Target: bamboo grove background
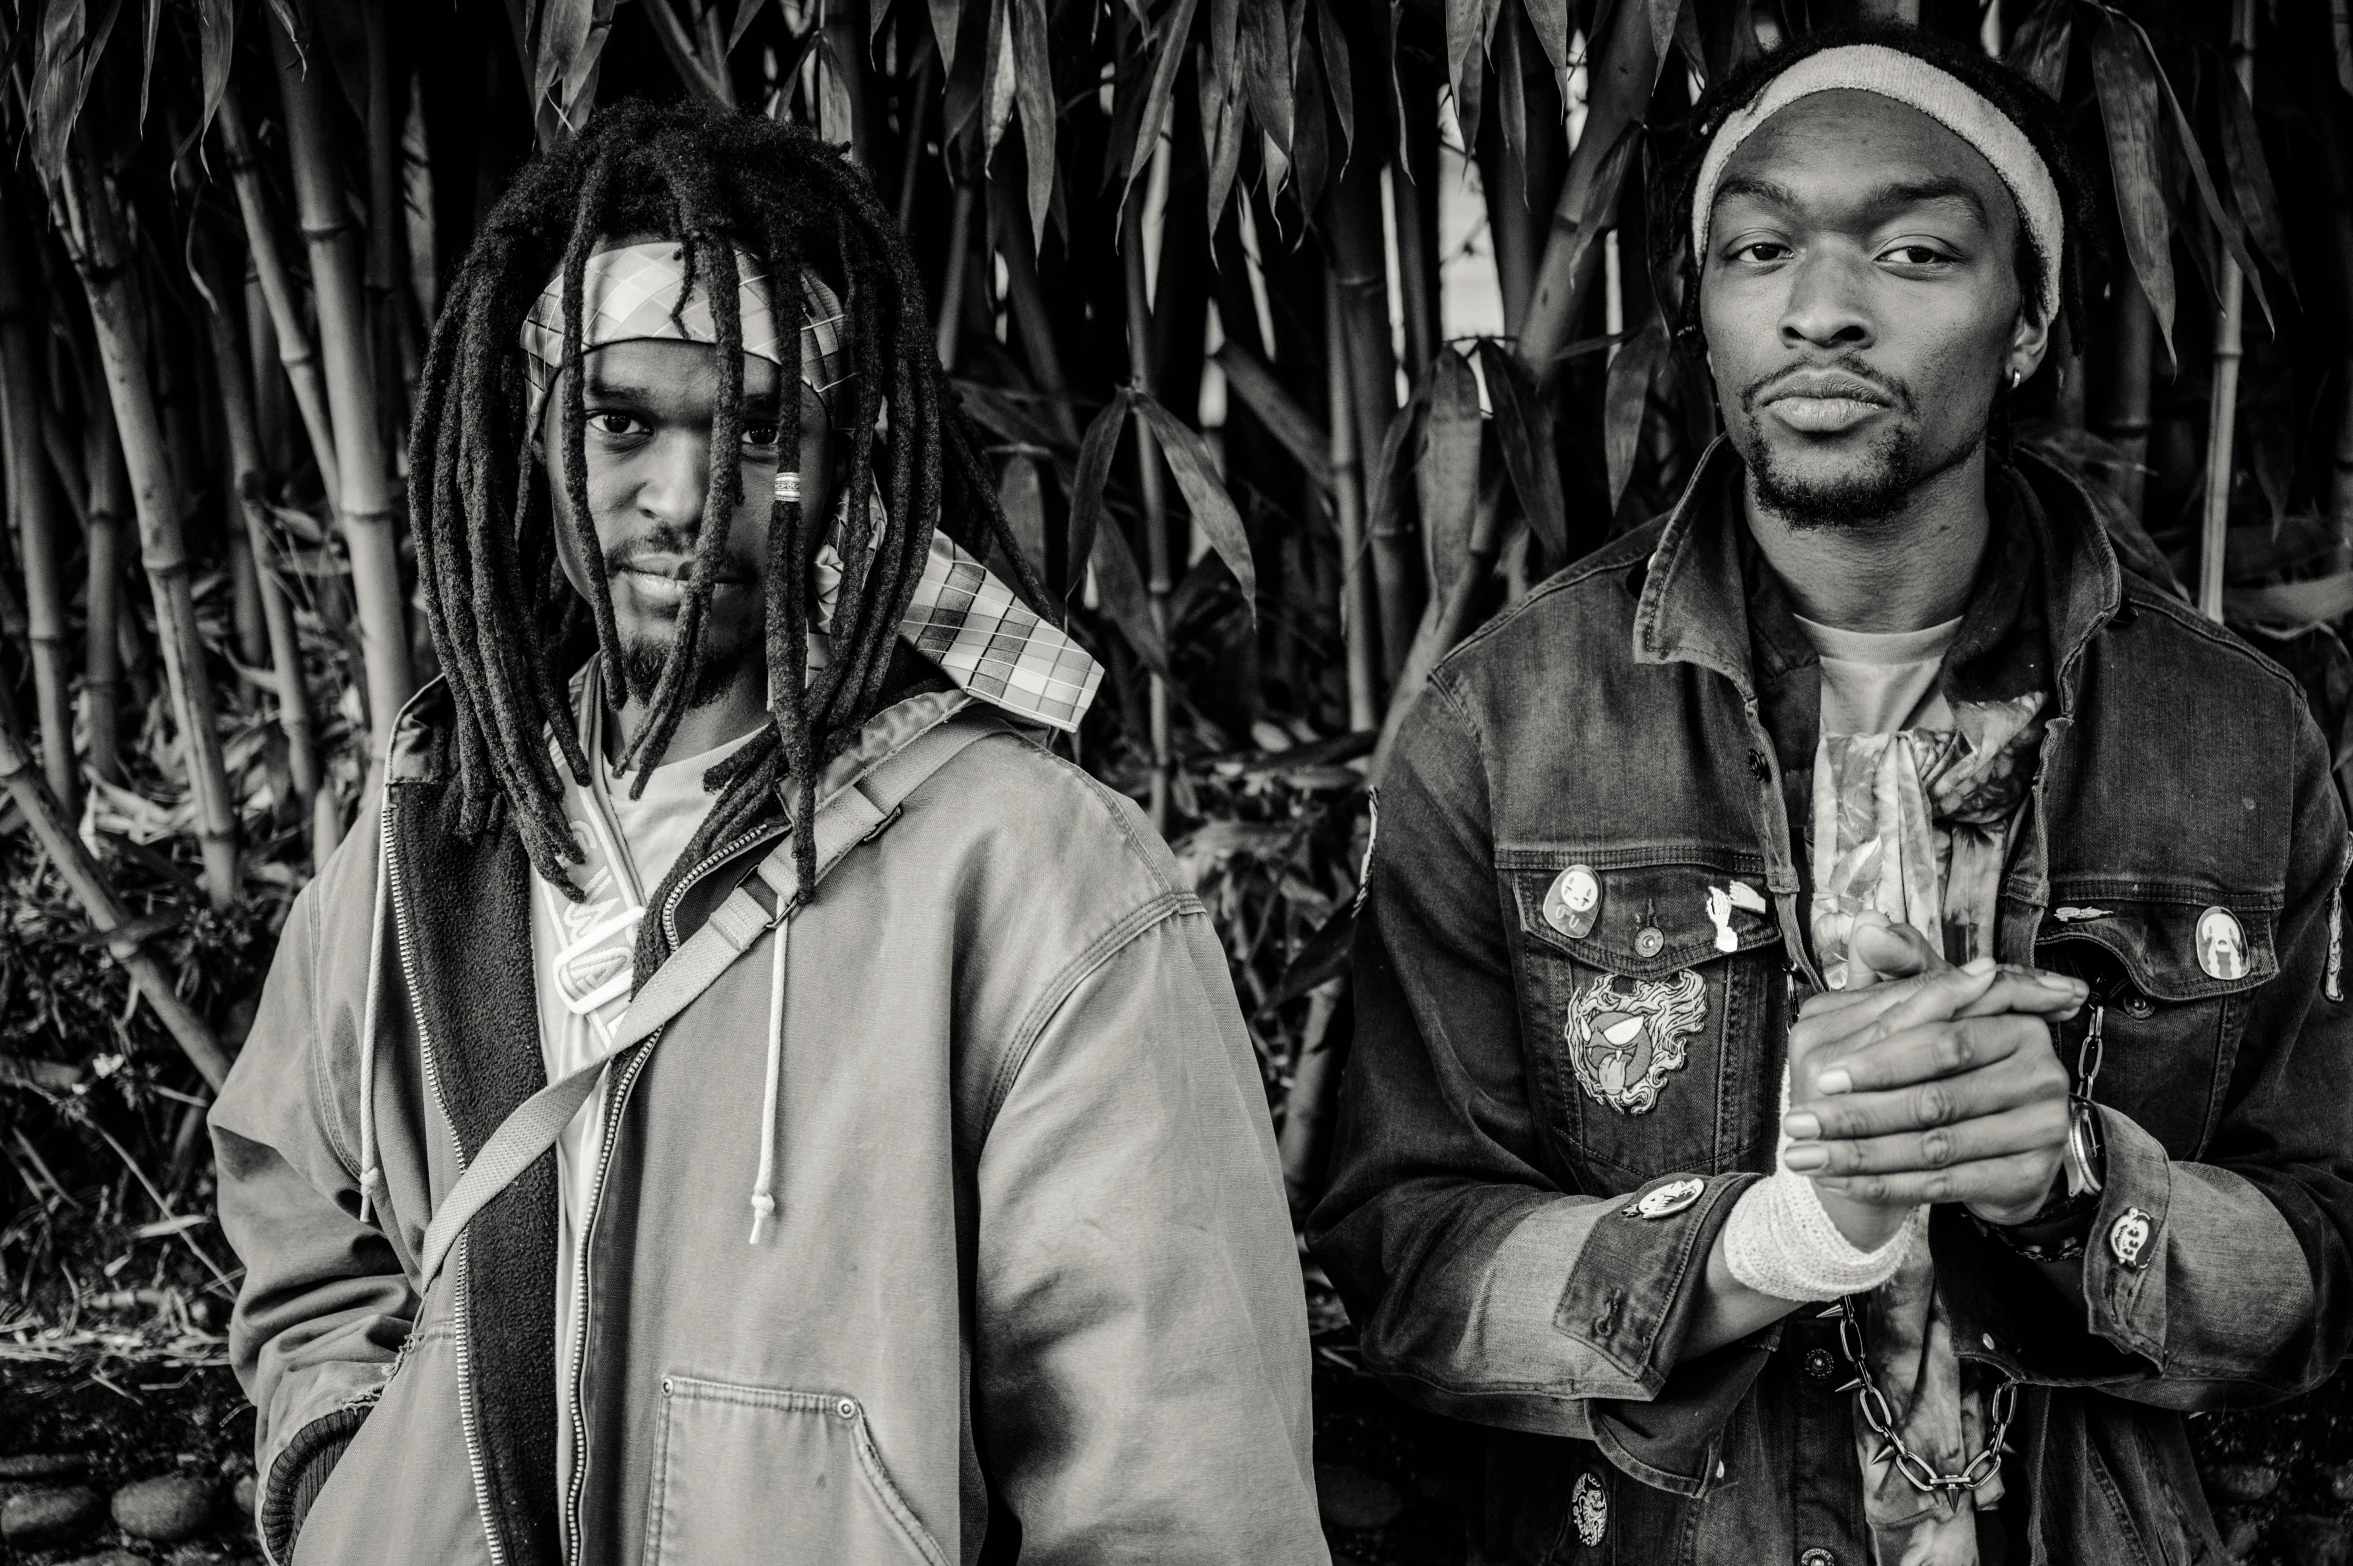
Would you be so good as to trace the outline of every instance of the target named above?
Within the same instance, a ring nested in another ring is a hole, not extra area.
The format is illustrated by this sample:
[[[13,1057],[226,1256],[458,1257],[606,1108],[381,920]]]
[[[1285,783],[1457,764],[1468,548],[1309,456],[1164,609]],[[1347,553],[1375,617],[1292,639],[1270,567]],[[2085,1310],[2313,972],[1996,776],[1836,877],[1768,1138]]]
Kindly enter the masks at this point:
[[[233,1260],[210,1230],[202,1109],[239,1044],[288,901],[352,822],[391,715],[431,671],[405,514],[405,423],[439,290],[516,163],[616,97],[691,93],[814,124],[871,172],[926,265],[941,359],[988,439],[1016,530],[1111,672],[1078,754],[1149,807],[1219,920],[1261,1056],[1295,1201],[1311,1199],[1349,1017],[1344,967],[1368,790],[1432,660],[1535,582],[1670,503],[1714,429],[1708,388],[1670,343],[1643,173],[1678,150],[1693,91],[1777,38],[1856,15],[1858,0],[247,0],[0,0],[0,782],[0,1355],[57,1360],[159,1353],[214,1364]],[[2353,27],[2345,0],[1879,0],[1863,13],[1903,16],[2006,55],[2060,97],[2100,196],[2090,323],[2024,391],[2021,438],[2054,444],[2100,474],[2127,551],[2296,671],[2344,758],[2353,675],[2341,628],[2353,605]]]

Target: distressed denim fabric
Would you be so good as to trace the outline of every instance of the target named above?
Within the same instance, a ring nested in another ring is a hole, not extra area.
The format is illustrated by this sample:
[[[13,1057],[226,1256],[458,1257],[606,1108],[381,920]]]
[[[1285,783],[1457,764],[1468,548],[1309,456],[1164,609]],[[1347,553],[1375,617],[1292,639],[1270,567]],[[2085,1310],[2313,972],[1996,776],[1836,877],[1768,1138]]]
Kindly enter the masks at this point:
[[[1716,449],[1675,512],[1559,574],[1441,663],[1401,733],[1385,787],[1356,950],[1356,1028],[1330,1182],[1310,1238],[1360,1326],[1366,1363],[1420,1406],[1487,1427],[1481,1561],[1677,1564],[1869,1560],[1834,1326],[1808,1307],[1752,1338],[1678,1365],[1709,1248],[1740,1190],[1769,1166],[1805,891],[1791,811],[1807,798],[1819,673],[1811,647],[1759,608],[1774,592],[1743,559],[1733,453]],[[2084,976],[2105,1013],[2106,1063],[2096,1089],[2107,1140],[2107,1183],[2084,1264],[2082,1311],[1951,1207],[1933,1214],[1931,1238],[1961,1354],[2026,1381],[1990,1561],[2171,1563],[2220,1559],[2176,1411],[2264,1403],[2314,1385],[2337,1365],[2353,1327],[2353,1027],[2333,973],[2347,837],[2325,746],[2291,677],[2157,587],[2125,574],[2072,475],[2026,463],[1996,475],[2047,525],[2050,728],[2000,887],[1999,954]],[[1641,1000],[1680,987],[1699,977],[1705,1006],[1646,1108],[1629,1109],[1579,1076],[1597,986]],[[2228,908],[2245,934],[2243,973],[2213,978],[2199,964],[2196,929],[2209,908]],[[1547,891],[1576,864],[1601,887],[1589,927],[1545,917]],[[1707,892],[1737,878],[1767,894],[1771,913],[1733,912],[1724,951]],[[2072,1065],[2084,1021],[2056,1041]]]

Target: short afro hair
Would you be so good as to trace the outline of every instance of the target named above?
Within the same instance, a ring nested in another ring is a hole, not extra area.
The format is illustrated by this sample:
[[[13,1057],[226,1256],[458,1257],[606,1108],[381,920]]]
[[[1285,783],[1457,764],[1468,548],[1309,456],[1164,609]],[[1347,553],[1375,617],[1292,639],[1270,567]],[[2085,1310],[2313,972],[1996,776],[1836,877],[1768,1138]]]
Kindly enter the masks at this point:
[[[1754,101],[1774,79],[1806,58],[1830,48],[1863,44],[1879,45],[1915,57],[1962,81],[2018,127],[2047,167],[2061,204],[2060,314],[2077,342],[2083,341],[2082,279],[2088,250],[2097,239],[2088,189],[2070,147],[2060,106],[2021,71],[1963,44],[1904,24],[1860,23],[1827,28],[1798,37],[1738,68],[1707,89],[1693,108],[1678,149],[1661,156],[1654,140],[1647,192],[1652,274],[1659,281],[1676,337],[1689,345],[1698,343],[1700,259],[1691,252],[1690,235],[1697,177],[1709,146],[1730,115]],[[2029,310],[2042,294],[2041,259],[2027,241],[2021,222],[2016,265]]]

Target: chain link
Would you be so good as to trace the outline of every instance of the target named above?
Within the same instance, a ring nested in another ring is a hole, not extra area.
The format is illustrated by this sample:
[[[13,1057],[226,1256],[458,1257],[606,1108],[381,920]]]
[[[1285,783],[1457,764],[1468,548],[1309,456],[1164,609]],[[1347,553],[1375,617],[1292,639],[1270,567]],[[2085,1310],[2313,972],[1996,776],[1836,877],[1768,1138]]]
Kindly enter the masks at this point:
[[[1872,1376],[1861,1321],[1861,1300],[1849,1295],[1837,1306],[1840,1344],[1854,1371],[1853,1385],[1858,1416],[1883,1445],[1880,1455],[1890,1456],[1898,1473],[1920,1494],[1941,1496],[1957,1502],[1959,1495],[1976,1490],[1999,1471],[2018,1397],[2020,1381],[2008,1375],[1992,1394],[1990,1427],[1985,1447],[1958,1472],[1942,1474],[1903,1440],[1894,1410]]]

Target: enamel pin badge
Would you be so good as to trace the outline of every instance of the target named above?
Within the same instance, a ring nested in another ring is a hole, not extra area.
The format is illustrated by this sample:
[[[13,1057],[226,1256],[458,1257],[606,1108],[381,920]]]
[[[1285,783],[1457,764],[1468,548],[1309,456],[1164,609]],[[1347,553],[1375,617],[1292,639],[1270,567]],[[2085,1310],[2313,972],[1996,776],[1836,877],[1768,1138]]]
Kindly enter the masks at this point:
[[[2199,917],[2195,935],[2197,957],[2201,968],[2210,979],[2235,980],[2244,977],[2249,970],[2248,950],[2243,928],[2235,915],[2226,908],[2215,906],[2206,909]]]
[[[1564,869],[1551,884],[1544,899],[1543,913],[1547,923],[1562,935],[1572,939],[1583,939],[1590,933],[1598,914],[1601,898],[1601,884],[1593,868],[1583,864],[1574,864]]]
[[[1591,1470],[1580,1473],[1572,1490],[1570,1510],[1580,1544],[1587,1549],[1597,1547],[1605,1537],[1608,1521],[1608,1502],[1605,1487]]]
[[[1642,1114],[1655,1106],[1666,1078],[1687,1063],[1687,1039],[1701,1028],[1706,1018],[1706,983],[1696,972],[1686,970],[1655,980],[1602,976],[1579,988],[1572,997],[1564,1030],[1574,1073],[1582,1089],[1597,1102],[1626,1114]]]
[[[1705,1191],[1705,1182],[1700,1179],[1687,1177],[1656,1186],[1623,1209],[1623,1215],[1656,1221],[1683,1212],[1696,1203]]]

